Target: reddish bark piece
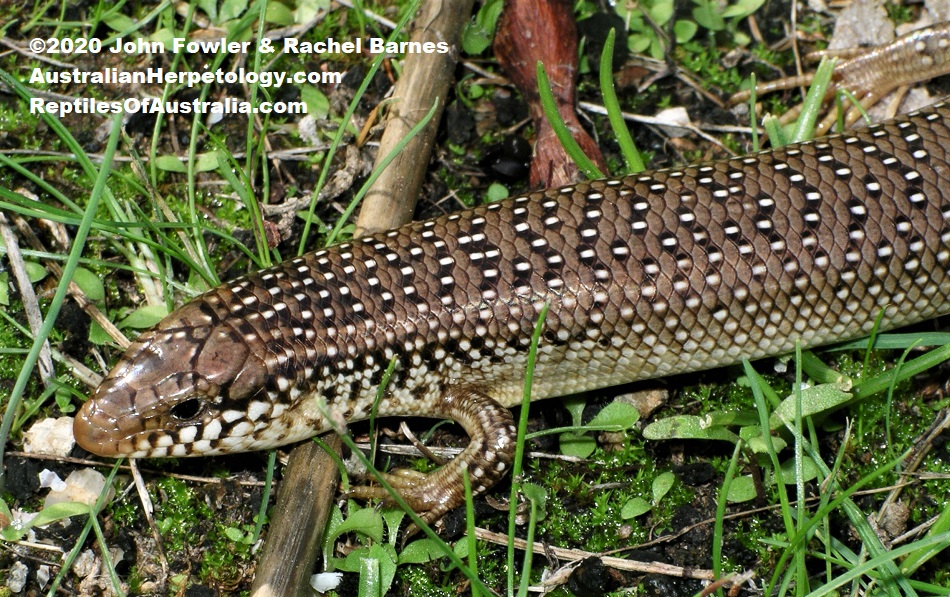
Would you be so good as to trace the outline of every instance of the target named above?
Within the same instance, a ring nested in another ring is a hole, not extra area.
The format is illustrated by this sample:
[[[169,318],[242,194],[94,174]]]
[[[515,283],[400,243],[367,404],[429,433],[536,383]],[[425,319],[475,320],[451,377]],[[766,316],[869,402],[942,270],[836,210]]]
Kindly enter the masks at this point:
[[[494,43],[494,50],[499,63],[526,99],[538,132],[530,173],[530,184],[534,187],[557,187],[573,183],[582,178],[578,168],[564,150],[544,116],[539,97],[536,70],[538,60],[544,64],[561,117],[582,149],[601,170],[607,172],[604,159],[597,145],[580,124],[576,112],[576,82],[578,66],[578,47],[577,30],[570,4],[562,0],[509,0],[499,20]]]

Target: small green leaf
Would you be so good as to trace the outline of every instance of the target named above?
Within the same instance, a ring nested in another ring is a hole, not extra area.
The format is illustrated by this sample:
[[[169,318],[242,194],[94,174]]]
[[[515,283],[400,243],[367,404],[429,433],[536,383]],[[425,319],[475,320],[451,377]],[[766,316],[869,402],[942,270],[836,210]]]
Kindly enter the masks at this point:
[[[546,516],[546,505],[548,496],[546,490],[540,485],[526,482],[521,484],[521,490],[523,494],[534,506],[534,511],[537,521],[543,520]]]
[[[695,35],[698,30],[698,24],[693,21],[687,20],[677,20],[674,24],[674,35],[677,43],[680,44],[690,41]]]
[[[146,305],[137,308],[131,313],[116,325],[121,329],[129,328],[138,329],[144,329],[152,327],[168,315],[168,308],[164,305]]]
[[[329,540],[334,541],[338,537],[348,532],[355,532],[361,534],[377,543],[382,543],[383,527],[383,520],[381,514],[373,508],[367,507],[359,510],[353,513],[342,522],[334,531]]]
[[[739,0],[734,4],[726,7],[721,13],[724,18],[736,18],[740,19],[751,15],[763,5],[764,5],[765,0]]]
[[[242,531],[236,528],[232,527],[225,527],[224,532],[225,536],[233,542],[238,543],[244,542],[244,535]]]
[[[634,497],[629,500],[622,506],[621,513],[621,519],[628,520],[640,516],[650,511],[652,507],[648,501],[641,497]]]
[[[217,22],[217,0],[196,0],[197,6],[206,13],[212,22]]]
[[[709,0],[694,0],[697,5],[692,12],[694,18],[699,25],[713,32],[724,30],[726,26],[723,18],[719,11],[718,6],[713,2]]]
[[[756,494],[755,485],[752,477],[747,475],[734,478],[730,485],[727,497],[727,501],[731,503],[741,503],[750,501],[756,498]]]
[[[34,284],[44,279],[48,274],[48,270],[42,265],[36,262],[26,261],[24,263],[24,267],[31,283]]]
[[[756,424],[747,424],[739,429],[739,436],[742,440],[747,441],[761,436],[761,427]]]
[[[559,440],[560,451],[564,455],[579,458],[587,458],[596,450],[596,443],[594,439],[585,434],[581,434],[572,432],[565,432],[560,435]]]
[[[474,20],[481,25],[483,29],[493,33],[496,26],[504,5],[503,0],[487,0],[481,7],[476,14]]]
[[[541,507],[543,507],[547,499],[547,493],[542,486],[534,483],[523,483],[520,488],[526,499],[536,503]]]
[[[653,504],[658,504],[663,497],[671,490],[676,480],[675,475],[671,472],[667,471],[657,476],[652,483]]]
[[[105,296],[105,291],[102,282],[98,276],[89,270],[82,267],[77,267],[74,273],[72,281],[76,283],[90,301],[95,302],[100,302],[104,300]]]
[[[330,107],[329,100],[325,94],[313,85],[304,85],[300,87],[301,99],[307,104],[308,114],[312,115],[314,119],[323,119],[328,116]]]
[[[453,551],[460,559],[464,560],[467,558],[469,551],[469,541],[458,541],[453,547]]]
[[[587,426],[600,428],[605,427],[613,427],[619,430],[626,430],[632,428],[639,419],[640,415],[638,410],[632,405],[628,403],[619,401],[614,401],[603,408]]]
[[[174,37],[176,37],[176,33],[169,27],[162,27],[157,29],[148,37],[149,41],[159,42],[168,47],[172,46]]]
[[[762,121],[762,125],[770,141],[771,145],[775,148],[782,147],[790,142],[790,136],[783,127],[779,119],[769,114],[764,117]]]
[[[491,203],[506,199],[509,195],[509,190],[503,185],[497,182],[491,184],[487,190],[485,200],[486,203]]]
[[[9,541],[16,541],[22,538],[33,527],[41,527],[65,518],[80,515],[89,514],[90,509],[88,505],[76,502],[62,502],[44,508],[32,519],[18,527],[8,526],[0,529],[0,538]],[[9,510],[4,503],[4,510],[9,520],[13,516],[8,514]]]
[[[248,0],[224,0],[221,6],[219,17],[220,22],[226,22],[237,18],[244,14],[248,4]]]
[[[562,404],[567,409],[571,416],[572,422],[572,426],[577,427],[582,426],[582,420],[583,412],[586,406],[586,400],[577,396],[562,397]]]
[[[13,521],[13,516],[11,511],[5,500],[0,496],[0,513],[6,521]]]
[[[280,27],[285,27],[295,24],[294,19],[293,11],[284,4],[277,2],[268,2],[265,12],[265,21],[276,25]]]
[[[735,410],[729,411],[711,411],[704,416],[709,422],[706,426],[711,426],[715,425],[722,426],[732,426],[753,425],[759,423],[759,418],[757,414],[749,411]]]
[[[187,169],[186,165],[177,157],[173,155],[162,155],[155,158],[155,164],[158,169],[171,172],[186,173]]]
[[[54,396],[58,409],[65,414],[69,414],[75,411],[76,407],[73,403],[74,397],[72,391],[66,387],[60,387],[55,392]]]
[[[808,482],[818,478],[820,470],[810,456],[804,456],[802,462],[802,469],[803,477],[802,482]],[[781,464],[781,468],[782,478],[790,485],[796,483],[796,466],[794,458],[790,458]]]
[[[647,9],[650,16],[657,25],[663,26],[672,18],[675,8],[672,0],[659,0]]]
[[[43,508],[29,523],[30,526],[45,526],[53,522],[73,516],[84,515],[90,513],[90,506],[79,502],[62,502]]]
[[[345,564],[350,571],[360,572],[360,580],[359,595],[387,595],[396,571],[396,554],[390,545],[384,544],[356,550],[345,558]]]
[[[419,564],[424,563],[445,557],[445,553],[439,543],[429,538],[425,538],[413,542],[407,545],[398,556],[397,564],[408,564],[406,563]],[[465,543],[464,541],[459,543]]]
[[[750,438],[747,443],[749,448],[753,453],[760,454],[768,454],[769,448],[765,438],[760,434],[755,436]],[[771,442],[772,448],[776,453],[780,452],[787,446],[787,442],[780,437],[770,435],[769,438]]]
[[[760,454],[768,453],[769,445],[762,433],[761,427],[757,424],[747,424],[739,429],[739,437],[746,442],[753,453]],[[788,444],[781,437],[769,435],[772,448],[775,452],[779,452],[785,448]]]
[[[656,421],[647,426],[643,431],[643,436],[648,439],[655,440],[678,439],[707,439],[729,441],[734,443],[739,441],[739,437],[727,429],[717,425],[710,426],[707,418],[690,415],[680,415]]]
[[[490,35],[474,22],[468,22],[463,30],[462,39],[462,48],[465,53],[472,56],[476,56],[482,53],[490,46],[492,39]]]
[[[737,47],[745,47],[749,45],[752,41],[751,37],[742,31],[736,30],[733,34],[733,40]]]
[[[463,51],[470,55],[479,55],[491,45],[498,19],[503,7],[503,0],[488,0],[481,7],[473,19],[466,24],[462,36],[462,43]]]
[[[843,406],[851,400],[853,396],[850,392],[844,390],[841,384],[827,383],[810,387],[801,391],[801,411],[802,417],[807,417]],[[783,426],[784,422],[793,423],[795,419],[797,397],[793,394],[782,401],[772,414],[770,418],[770,426],[774,430]]]
[[[111,337],[96,321],[92,321],[90,325],[89,341],[98,346],[104,345],[112,341]]]
[[[0,272],[0,305],[9,306],[9,276],[8,272]]]
[[[338,537],[336,531],[344,520],[341,508],[334,504],[330,511],[330,516],[326,526],[325,537]],[[323,542],[323,556],[324,562],[330,562],[336,560],[333,558],[335,541],[331,540],[327,540]],[[333,567],[328,567],[328,569],[333,570]]]
[[[382,509],[382,516],[386,525],[386,530],[389,544],[395,547],[398,537],[398,530],[400,525],[406,514],[402,509],[393,507]]]
[[[137,26],[135,21],[126,15],[112,13],[113,14],[104,19],[105,24],[111,29],[117,32],[130,32],[135,30]]]
[[[217,170],[220,164],[227,164],[225,159],[223,163],[220,159],[217,152],[210,152],[206,153],[198,154],[195,163],[195,172],[208,172]]]
[[[327,10],[330,5],[329,0],[298,0],[296,9],[294,12],[294,19],[296,24],[308,23],[316,17],[320,11]]]
[[[640,54],[645,52],[653,42],[655,38],[654,36],[645,34],[637,34],[635,33],[628,36],[628,48],[632,54]]]

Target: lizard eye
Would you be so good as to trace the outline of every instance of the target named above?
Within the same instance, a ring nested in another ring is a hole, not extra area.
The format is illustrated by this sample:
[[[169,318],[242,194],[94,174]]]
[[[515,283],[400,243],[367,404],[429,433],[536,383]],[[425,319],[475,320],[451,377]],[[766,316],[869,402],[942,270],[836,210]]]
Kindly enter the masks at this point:
[[[170,413],[175,420],[182,421],[191,420],[197,416],[201,411],[203,407],[202,401],[196,398],[192,398],[184,401],[172,407]]]

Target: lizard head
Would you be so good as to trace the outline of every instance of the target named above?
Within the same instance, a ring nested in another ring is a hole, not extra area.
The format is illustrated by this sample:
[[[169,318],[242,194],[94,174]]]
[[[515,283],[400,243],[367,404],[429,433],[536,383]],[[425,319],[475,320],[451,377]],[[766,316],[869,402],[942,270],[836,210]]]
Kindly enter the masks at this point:
[[[255,353],[254,346],[267,350],[266,342],[253,342],[230,318],[219,318],[209,301],[203,297],[170,314],[153,329],[142,334],[128,349],[74,419],[74,435],[78,444],[88,451],[103,456],[153,457],[210,455],[260,449],[293,441],[312,434],[311,430],[283,429],[289,417],[281,417],[284,408],[269,397],[268,384],[284,379],[277,372],[269,371],[262,354]]]

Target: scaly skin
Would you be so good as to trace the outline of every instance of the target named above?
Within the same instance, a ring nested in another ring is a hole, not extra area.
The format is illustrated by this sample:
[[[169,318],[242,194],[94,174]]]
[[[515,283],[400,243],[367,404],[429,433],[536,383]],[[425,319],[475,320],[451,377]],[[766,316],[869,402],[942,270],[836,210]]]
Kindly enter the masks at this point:
[[[885,330],[950,312],[950,107],[943,105],[907,118],[850,134],[757,155],[538,192],[338,245],[236,280],[196,298],[137,339],[75,419],[75,435],[81,447],[104,456],[192,456],[268,448],[298,441],[346,422],[367,418],[388,362],[395,358],[397,367],[379,407],[379,416],[426,416],[458,419],[473,439],[465,454],[425,480],[398,477],[397,487],[430,521],[461,502],[461,467],[467,467],[478,492],[500,479],[512,461],[514,428],[507,408],[520,401],[530,336],[542,306],[549,304],[536,367],[533,400],[790,352],[798,341],[805,347],[867,335],[881,311]]]

